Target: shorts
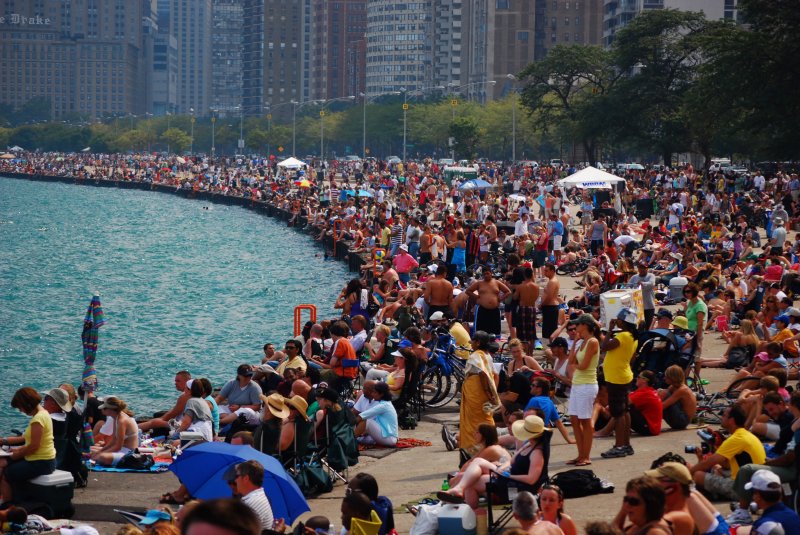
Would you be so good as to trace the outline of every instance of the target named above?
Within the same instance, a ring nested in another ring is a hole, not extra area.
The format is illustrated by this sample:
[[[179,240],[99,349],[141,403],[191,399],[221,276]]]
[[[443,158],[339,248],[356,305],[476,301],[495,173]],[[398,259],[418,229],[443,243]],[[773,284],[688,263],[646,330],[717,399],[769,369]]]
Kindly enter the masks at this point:
[[[717,496],[717,497],[725,499],[738,500],[738,497],[735,492],[734,487],[734,479],[729,476],[721,476],[710,473],[706,473],[705,480],[703,487],[706,491]]]
[[[590,212],[584,212],[581,217],[581,224],[584,225],[588,225],[592,224],[593,220],[592,213]]]
[[[599,389],[598,384],[581,384],[572,386],[568,403],[568,415],[576,417],[581,420],[590,420],[593,412],[593,405]]]
[[[730,528],[723,516],[718,512],[716,516],[715,515],[716,524],[711,526],[709,530],[701,535],[728,535],[730,531]]]
[[[517,329],[517,337],[524,342],[531,342],[537,340],[536,331],[536,306],[518,306],[516,315],[517,319],[514,324]]]
[[[547,251],[543,250],[534,250],[533,257],[533,266],[537,268],[543,267],[546,262],[548,255]]]
[[[628,410],[629,400],[628,396],[629,390],[629,385],[625,384],[616,384],[607,382],[609,409],[612,417],[623,417]]]
[[[765,438],[770,441],[775,441],[779,438],[780,432],[780,426],[775,423],[766,423],[766,431]]]
[[[120,451],[114,452],[112,454],[112,461],[111,466],[116,467],[123,457],[132,451],[128,448],[123,447]]]
[[[56,468],[55,459],[51,460],[44,460],[28,461],[22,458],[21,460],[13,461],[5,468],[4,475],[7,481],[13,486],[16,484],[31,480],[42,475],[51,474]]]
[[[555,235],[553,241],[552,240],[553,246],[553,250],[555,251],[559,251],[562,249],[563,241],[563,237],[559,235]]]
[[[687,414],[683,410],[680,403],[676,403],[664,409],[662,415],[663,419],[671,429],[678,430],[686,429],[690,422]]]

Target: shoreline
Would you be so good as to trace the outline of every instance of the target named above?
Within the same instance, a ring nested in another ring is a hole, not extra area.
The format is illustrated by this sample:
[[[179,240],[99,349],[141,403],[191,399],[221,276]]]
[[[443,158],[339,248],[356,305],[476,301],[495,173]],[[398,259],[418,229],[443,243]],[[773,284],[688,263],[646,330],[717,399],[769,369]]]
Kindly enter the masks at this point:
[[[289,221],[294,216],[291,212],[278,207],[267,201],[262,201],[241,196],[232,196],[206,191],[196,191],[162,183],[139,181],[108,179],[83,179],[71,176],[0,172],[0,177],[41,182],[61,183],[70,185],[125,189],[133,189],[177,195],[188,200],[199,200],[229,206],[237,206],[254,211],[281,221]],[[346,263],[350,272],[360,273],[360,267],[369,261],[362,254],[350,251],[350,240],[340,240],[334,241],[332,236],[326,235],[320,243],[326,251],[332,251],[331,257]],[[306,216],[301,213],[297,215],[298,224],[287,226],[312,235],[314,227],[310,225]]]

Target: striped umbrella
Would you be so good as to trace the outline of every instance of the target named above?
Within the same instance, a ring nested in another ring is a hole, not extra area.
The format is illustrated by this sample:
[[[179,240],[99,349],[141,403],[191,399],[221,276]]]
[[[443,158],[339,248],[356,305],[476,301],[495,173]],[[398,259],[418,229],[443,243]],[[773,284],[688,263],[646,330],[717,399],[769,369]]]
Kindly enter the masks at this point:
[[[105,322],[99,295],[94,295],[89,305],[84,321],[84,325],[82,333],[83,356],[85,366],[83,372],[82,381],[84,389],[87,393],[95,391],[98,387],[97,374],[94,366],[97,350],[99,329]]]

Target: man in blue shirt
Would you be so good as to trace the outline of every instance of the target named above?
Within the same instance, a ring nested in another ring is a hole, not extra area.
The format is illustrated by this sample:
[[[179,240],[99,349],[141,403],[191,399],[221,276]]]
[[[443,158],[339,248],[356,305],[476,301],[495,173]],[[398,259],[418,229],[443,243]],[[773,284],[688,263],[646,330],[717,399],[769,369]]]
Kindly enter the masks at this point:
[[[564,229],[564,225],[559,219],[557,214],[550,214],[550,221],[548,225],[549,241],[550,239],[549,248],[554,254],[556,262],[560,261]]]
[[[542,419],[547,427],[557,427],[566,441],[571,444],[576,443],[570,437],[568,431],[561,420],[560,416],[557,409],[550,396],[551,383],[546,377],[534,377],[531,383],[531,398],[525,407],[525,416],[531,414],[535,411]]]
[[[782,503],[782,485],[778,476],[772,472],[765,470],[759,470],[753,474],[752,480],[744,488],[753,491],[753,500],[763,512],[761,517],[753,523],[750,533],[761,535],[787,535],[800,533],[800,516],[794,511]]]

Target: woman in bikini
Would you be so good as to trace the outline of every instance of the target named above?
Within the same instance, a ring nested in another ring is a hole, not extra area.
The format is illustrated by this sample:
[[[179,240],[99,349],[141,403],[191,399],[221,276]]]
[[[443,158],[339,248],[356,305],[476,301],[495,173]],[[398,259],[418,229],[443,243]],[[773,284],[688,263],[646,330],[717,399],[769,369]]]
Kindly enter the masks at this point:
[[[539,497],[540,510],[539,515],[539,519],[553,523],[561,529],[565,535],[577,535],[577,528],[573,519],[563,511],[564,505],[564,498],[563,491],[556,485],[545,484],[542,488]]]
[[[114,428],[111,440],[102,446],[92,447],[91,458],[98,464],[105,466],[116,466],[125,455],[136,449],[139,445],[138,427],[133,417],[133,413],[127,408],[127,404],[117,397],[109,396],[99,407],[106,417],[114,419]]]

